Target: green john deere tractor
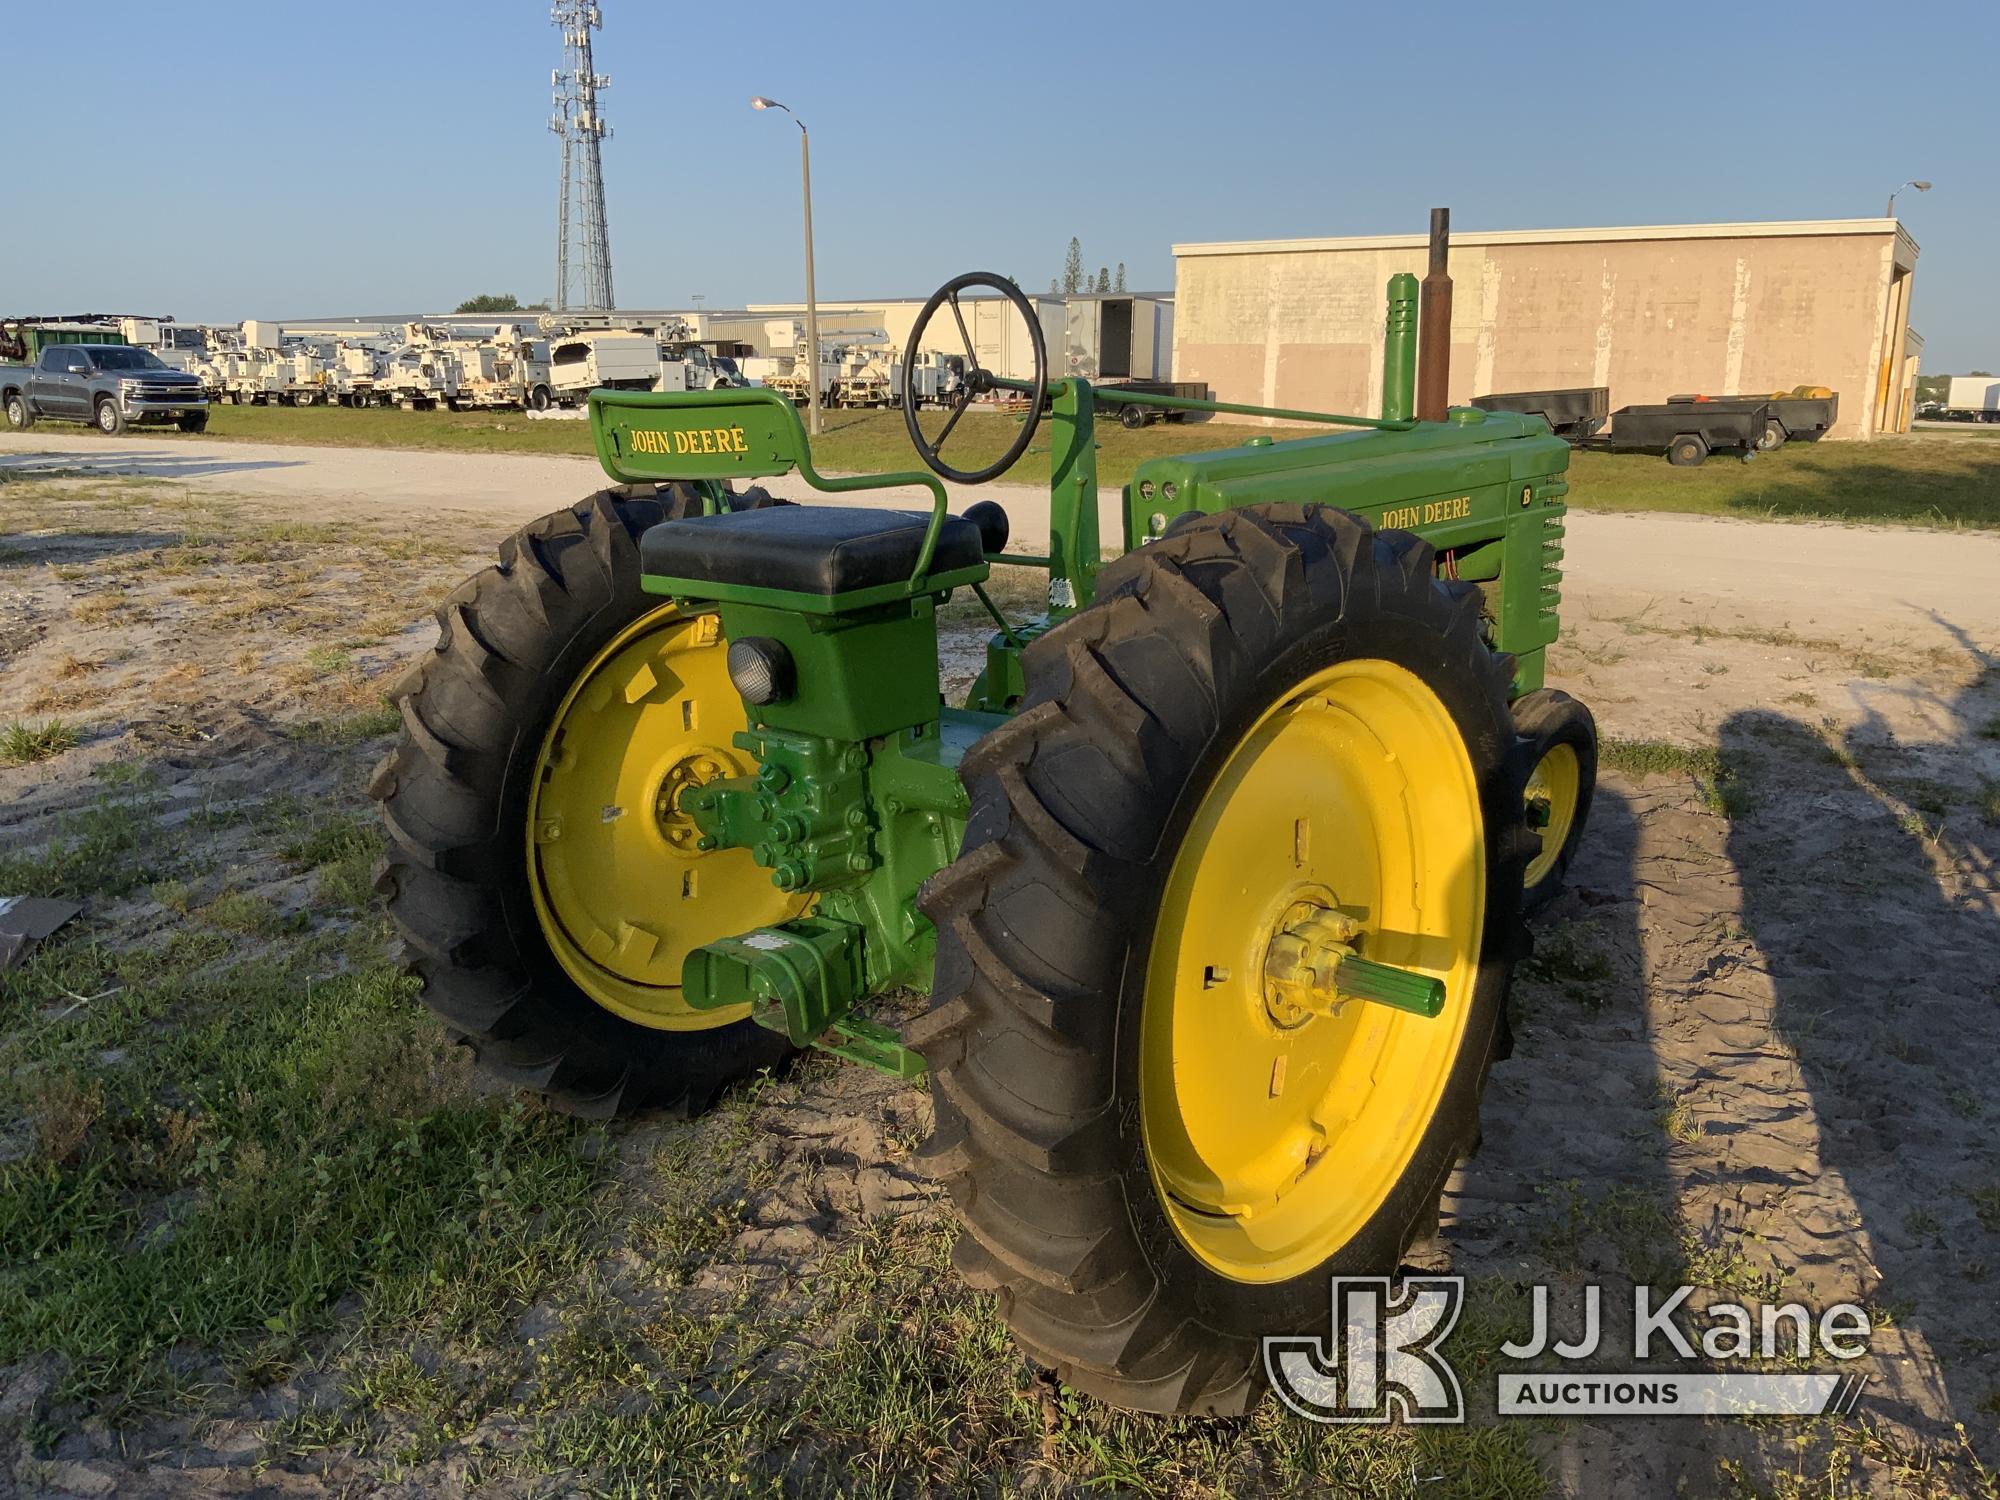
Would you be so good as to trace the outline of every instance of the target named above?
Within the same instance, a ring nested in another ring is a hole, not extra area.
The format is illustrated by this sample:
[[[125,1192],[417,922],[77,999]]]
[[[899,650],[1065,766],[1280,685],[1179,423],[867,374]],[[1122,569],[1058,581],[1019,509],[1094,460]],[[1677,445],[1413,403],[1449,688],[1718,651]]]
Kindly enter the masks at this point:
[[[964,1221],[954,1260],[970,1284],[991,1290],[1024,1351],[1073,1386],[1134,1410],[1237,1413],[1263,1388],[1258,1337],[1319,1326],[1331,1275],[1389,1274],[1432,1225],[1447,1172],[1472,1146],[1527,907],[1553,895],[1586,817],[1595,770],[1595,729],[1582,706],[1542,687],[1544,649],[1555,638],[1568,450],[1537,417],[1454,408],[1442,422],[1411,420],[1415,278],[1392,280],[1383,419],[1281,411],[1052,382],[1036,316],[1011,281],[975,273],[948,282],[924,307],[909,344],[974,286],[1015,303],[1035,343],[1031,380],[983,371],[967,337],[965,386],[933,439],[904,411],[927,472],[825,478],[792,406],[763,389],[591,396],[594,442],[614,485],[523,529],[440,609],[438,645],[399,689],[405,731],[373,782],[393,839],[381,881],[426,1002],[495,1074],[585,1114],[706,1106],[723,1087],[810,1045],[932,1086],[936,1123],[924,1154]],[[1333,431],[1142,463],[1124,492],[1122,555],[1101,556],[1093,412],[1122,402],[1277,417]],[[990,481],[1019,459],[1045,422],[1052,469],[1048,555],[1006,554],[1007,516],[989,501],[952,516],[939,480]],[[942,702],[935,610],[966,589],[995,617],[984,668],[961,707]],[[953,469],[940,452],[971,398],[999,388],[1026,396],[1026,416],[1006,453],[976,472]],[[822,495],[927,486],[928,512],[774,500],[753,482],[793,474]],[[996,565],[1046,571],[1047,614],[1006,620],[983,586]],[[928,989],[929,1011],[901,1034],[869,1016],[872,996]]]

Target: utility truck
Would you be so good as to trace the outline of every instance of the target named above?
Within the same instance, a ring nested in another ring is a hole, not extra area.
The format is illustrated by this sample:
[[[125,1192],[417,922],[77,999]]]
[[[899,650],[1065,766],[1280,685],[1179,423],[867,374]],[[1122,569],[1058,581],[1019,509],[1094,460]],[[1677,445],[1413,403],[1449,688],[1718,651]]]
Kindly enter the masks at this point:
[[[547,410],[555,398],[547,343],[525,334],[518,324],[500,324],[488,335],[475,338],[454,337],[447,344],[458,365],[458,390],[453,404],[466,408]]]
[[[670,382],[668,389],[684,389],[685,373],[663,361],[656,335],[627,330],[575,332],[550,339],[550,385],[555,399],[565,405],[577,405],[594,389],[658,391],[664,378]]]

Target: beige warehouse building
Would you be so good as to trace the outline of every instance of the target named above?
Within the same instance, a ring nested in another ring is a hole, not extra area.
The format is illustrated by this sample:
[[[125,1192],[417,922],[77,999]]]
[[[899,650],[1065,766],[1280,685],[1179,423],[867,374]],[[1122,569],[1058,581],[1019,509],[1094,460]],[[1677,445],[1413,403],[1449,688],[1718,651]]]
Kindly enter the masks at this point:
[[[1763,393],[1805,385],[1828,385],[1840,394],[1839,420],[1829,436],[1862,438],[1907,429],[1919,347],[1907,321],[1918,246],[1893,218],[1453,234],[1449,264],[1454,290],[1449,398],[1455,405],[1494,392],[1604,385],[1615,408],[1685,393]],[[1366,414],[1380,411],[1385,287],[1392,273],[1425,271],[1427,239],[1412,235],[1176,245],[1175,379],[1208,381],[1219,400]]]

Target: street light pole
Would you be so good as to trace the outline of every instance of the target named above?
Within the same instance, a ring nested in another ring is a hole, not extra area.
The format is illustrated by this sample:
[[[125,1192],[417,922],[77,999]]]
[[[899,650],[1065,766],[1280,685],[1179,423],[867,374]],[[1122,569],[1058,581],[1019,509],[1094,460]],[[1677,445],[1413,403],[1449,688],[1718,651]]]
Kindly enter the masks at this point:
[[[778,109],[791,116],[801,132],[804,237],[805,248],[806,340],[808,347],[808,383],[809,405],[808,428],[813,437],[823,432],[819,359],[820,347],[817,322],[810,174],[809,134],[802,121],[787,107],[777,101],[761,96],[754,96],[751,101],[754,110]]]
[[[1895,213],[1894,206],[1896,198],[1904,188],[1913,188],[1920,192],[1928,192],[1932,186],[1932,182],[1920,180],[1912,180],[1904,183],[1889,195],[1885,217],[1893,219]]]

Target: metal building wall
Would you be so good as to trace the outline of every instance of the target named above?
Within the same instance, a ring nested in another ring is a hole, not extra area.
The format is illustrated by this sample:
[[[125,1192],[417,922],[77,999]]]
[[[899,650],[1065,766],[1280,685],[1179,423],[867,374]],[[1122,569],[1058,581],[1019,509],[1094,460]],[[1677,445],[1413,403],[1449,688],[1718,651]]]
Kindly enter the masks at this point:
[[[1818,383],[1840,391],[1841,413],[1832,437],[1865,437],[1899,429],[1907,376],[1901,354],[1918,247],[1894,221],[1875,219],[1764,225],[1701,225],[1455,235],[1449,266],[1455,283],[1450,400],[1497,391],[1606,384],[1614,407],[1690,392],[1747,394]],[[1396,271],[1423,272],[1424,237],[1176,245],[1175,379],[1208,381],[1221,400],[1362,413],[1379,412],[1385,285]]]

